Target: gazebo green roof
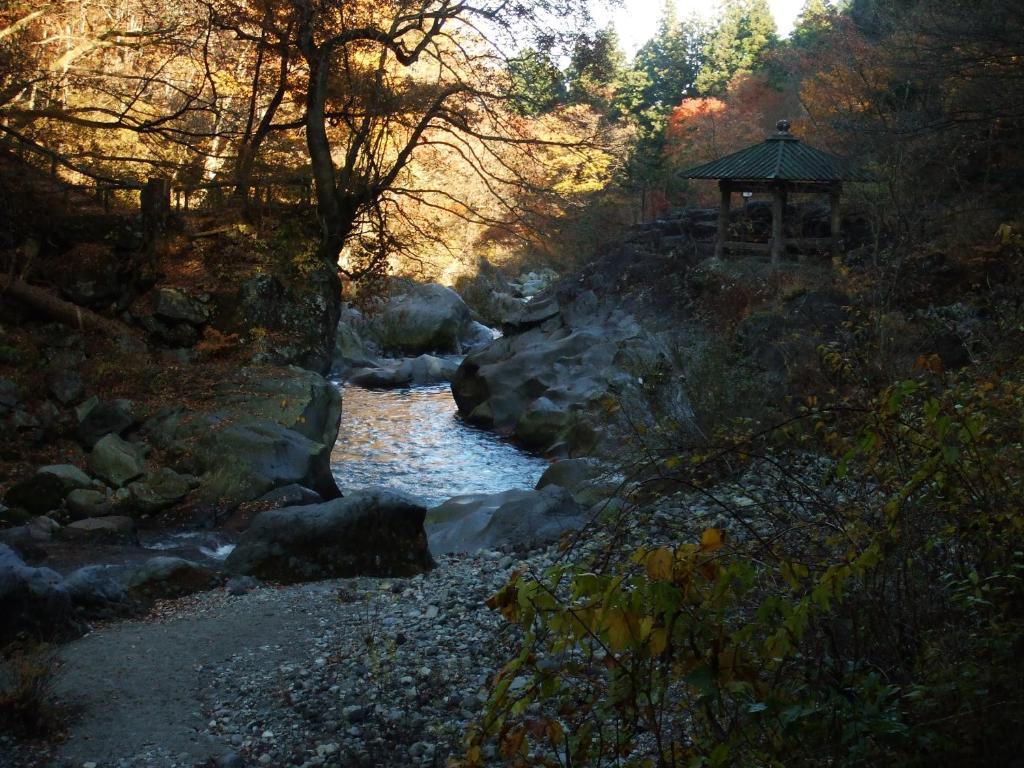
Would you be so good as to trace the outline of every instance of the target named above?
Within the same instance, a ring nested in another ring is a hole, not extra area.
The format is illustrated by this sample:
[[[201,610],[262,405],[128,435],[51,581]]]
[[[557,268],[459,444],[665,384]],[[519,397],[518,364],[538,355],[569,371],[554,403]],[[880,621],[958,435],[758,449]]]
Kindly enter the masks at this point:
[[[780,121],[777,125],[778,131],[763,142],[708,163],[678,173],[682,178],[758,181],[781,181],[831,183],[847,181],[862,182],[876,180],[872,174],[856,168],[843,159],[805,144],[790,133],[788,121]]]

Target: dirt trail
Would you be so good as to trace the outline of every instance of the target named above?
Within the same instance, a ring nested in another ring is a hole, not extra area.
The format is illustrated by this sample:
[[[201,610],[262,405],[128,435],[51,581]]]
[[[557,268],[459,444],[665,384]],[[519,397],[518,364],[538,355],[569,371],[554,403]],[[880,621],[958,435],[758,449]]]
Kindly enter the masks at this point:
[[[63,648],[58,657],[62,669],[57,683],[60,697],[83,707],[66,741],[58,751],[54,766],[79,766],[94,761],[99,768],[120,765],[193,765],[231,750],[224,741],[203,733],[205,722],[201,708],[202,691],[210,684],[208,670],[246,649],[254,653],[254,663],[270,667],[306,658],[319,623],[291,600],[269,605],[257,603],[248,595],[219,601],[200,616],[183,615],[162,620],[134,621],[109,626]],[[329,599],[325,586],[295,587],[313,601]]]

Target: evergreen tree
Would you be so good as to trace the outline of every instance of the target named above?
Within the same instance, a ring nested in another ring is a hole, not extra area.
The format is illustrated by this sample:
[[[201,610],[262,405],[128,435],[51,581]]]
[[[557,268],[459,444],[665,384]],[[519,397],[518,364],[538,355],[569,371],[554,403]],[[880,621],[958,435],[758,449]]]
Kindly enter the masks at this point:
[[[775,22],[766,0],[727,0],[719,25],[712,33],[704,49],[704,62],[695,83],[696,89],[701,95],[716,95],[724,93],[730,81],[738,74],[751,71],[762,53],[777,41]]]
[[[790,38],[793,44],[803,49],[813,49],[832,27],[834,11],[826,0],[806,0],[798,18]]]
[[[612,26],[591,35],[583,34],[576,42],[567,72],[568,95],[571,102],[588,104],[604,114],[609,110],[625,66],[625,57],[621,49],[618,35]]]
[[[705,25],[696,18],[680,23],[673,0],[666,0],[656,35],[638,51],[633,67],[645,73],[648,84],[644,96],[645,106],[671,109],[685,97],[693,94],[695,80],[701,68],[707,33]]]
[[[552,109],[566,100],[566,91],[562,73],[549,54],[529,47],[518,56],[510,60],[507,65],[510,82],[510,102],[513,108],[522,115],[530,117],[539,115]]]

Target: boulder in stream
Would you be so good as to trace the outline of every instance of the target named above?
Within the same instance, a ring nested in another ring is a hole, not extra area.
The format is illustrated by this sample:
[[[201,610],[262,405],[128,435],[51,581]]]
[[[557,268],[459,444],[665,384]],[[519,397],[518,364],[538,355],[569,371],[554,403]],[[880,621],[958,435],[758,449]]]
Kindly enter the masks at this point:
[[[226,565],[231,572],[283,583],[293,583],[338,577],[370,576],[407,577],[429,570],[433,565],[423,527],[426,508],[404,496],[387,490],[368,489],[322,504],[267,511],[257,516],[227,560]]]
[[[3,619],[0,623],[0,648],[21,635],[36,639],[57,639],[77,634],[78,627],[73,617],[71,599],[60,574],[48,568],[35,568],[26,565],[10,547],[0,543],[0,615]]]
[[[558,486],[549,486],[539,490],[512,490],[497,494],[474,494],[455,497],[428,511],[426,525],[431,551],[435,554],[458,552],[472,553],[489,549],[531,550],[553,543],[565,532],[582,527],[588,519],[586,513],[567,490]]]
[[[407,283],[393,294],[380,312],[368,321],[366,335],[386,351],[410,354],[437,352],[456,353],[460,351],[460,342],[469,329],[472,321],[470,310],[456,292],[442,285]]]
[[[349,383],[366,388],[396,388],[427,385],[450,382],[459,366],[459,361],[425,354],[415,358],[407,358],[395,361],[382,361],[376,368],[356,369],[349,378]]]
[[[208,501],[230,505],[251,501],[279,487],[297,484],[310,489],[326,499],[339,495],[330,470],[330,454],[336,440],[341,413],[341,394],[332,384],[316,373],[295,367],[271,369],[261,368],[243,369],[218,387],[212,409],[204,413],[193,413],[181,408],[168,409],[144,424],[147,438],[173,458],[175,467],[200,478],[200,496]]]

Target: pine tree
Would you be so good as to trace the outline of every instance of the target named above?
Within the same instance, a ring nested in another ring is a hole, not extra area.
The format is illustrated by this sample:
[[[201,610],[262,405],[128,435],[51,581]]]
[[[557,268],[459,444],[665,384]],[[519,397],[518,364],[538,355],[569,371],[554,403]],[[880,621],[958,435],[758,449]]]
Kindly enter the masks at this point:
[[[536,116],[552,109],[566,100],[566,91],[562,73],[549,54],[533,48],[527,48],[518,56],[510,60],[507,65],[510,82],[510,102],[513,108],[523,116]]]
[[[601,113],[607,113],[614,98],[616,89],[625,69],[625,59],[617,33],[613,27],[608,27],[591,35],[581,35],[574,48],[566,76],[570,102],[589,104]]]
[[[751,71],[762,53],[777,41],[776,29],[773,16],[766,0],[727,0],[720,23],[711,35],[704,49],[704,62],[695,82],[696,90],[702,95],[716,95],[724,93],[730,81],[738,74]]]

